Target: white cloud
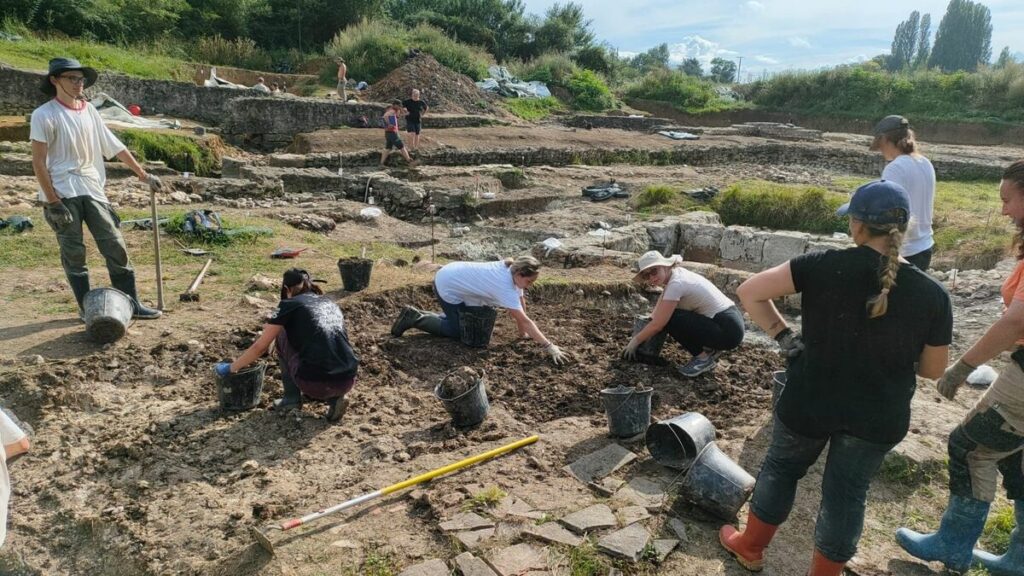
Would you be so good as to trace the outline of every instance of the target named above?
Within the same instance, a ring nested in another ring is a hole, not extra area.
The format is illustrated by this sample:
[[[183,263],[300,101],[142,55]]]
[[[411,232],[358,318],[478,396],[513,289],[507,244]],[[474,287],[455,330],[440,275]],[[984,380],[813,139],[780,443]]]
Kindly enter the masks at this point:
[[[765,8],[764,4],[756,0],[750,0],[745,3],[745,7],[752,11],[757,12],[764,12]]]
[[[684,37],[681,43],[669,44],[670,62],[677,64],[688,58],[697,58],[703,66],[708,67],[714,58],[719,57],[730,59],[739,54],[735,51],[723,48],[719,43],[706,39],[698,35]]]
[[[810,42],[805,38],[797,36],[789,37],[788,41],[791,46],[798,48],[808,49],[812,47]]]
[[[780,61],[774,58],[764,55],[756,55],[753,59],[757,62],[768,65],[772,65],[772,66],[780,64]]]

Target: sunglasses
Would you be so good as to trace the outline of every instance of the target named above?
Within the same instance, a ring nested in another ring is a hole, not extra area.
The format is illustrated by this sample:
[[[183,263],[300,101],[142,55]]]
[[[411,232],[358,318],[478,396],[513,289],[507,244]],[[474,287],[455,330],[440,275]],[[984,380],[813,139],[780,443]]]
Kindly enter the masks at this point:
[[[58,78],[69,81],[75,85],[84,85],[86,78],[83,76],[63,76],[63,75]]]

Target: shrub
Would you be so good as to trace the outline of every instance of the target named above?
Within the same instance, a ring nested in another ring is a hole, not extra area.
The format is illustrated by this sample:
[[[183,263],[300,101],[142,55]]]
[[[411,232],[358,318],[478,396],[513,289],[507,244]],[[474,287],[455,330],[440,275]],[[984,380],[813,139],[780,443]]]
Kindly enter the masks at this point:
[[[551,97],[543,98],[512,98],[504,100],[504,105],[510,112],[519,117],[531,121],[535,121],[543,119],[551,115],[552,113],[564,110],[564,106],[557,98]]]
[[[579,71],[579,68],[571,58],[563,53],[550,52],[541,55],[525,63],[518,61],[509,64],[510,70],[521,79],[527,81],[539,81],[553,86],[568,87],[570,78]]]
[[[602,78],[592,71],[583,69],[576,72],[570,76],[568,88],[573,98],[573,105],[576,109],[590,111],[602,111],[614,106],[614,99],[608,87]]]
[[[778,184],[760,181],[745,181],[730,186],[713,203],[725,225],[741,225],[828,234],[835,232],[845,232],[848,227],[847,219],[835,216],[836,209],[848,200],[846,195],[829,192],[821,188]]]
[[[208,176],[220,171],[220,157],[210,148],[202,145],[192,138],[143,130],[126,129],[119,131],[118,136],[139,161],[162,161],[175,170],[192,172],[199,176]]]
[[[236,67],[254,70],[272,70],[272,57],[262,49],[258,48],[254,40],[247,38],[238,38],[230,41],[219,36],[202,37],[191,44],[188,59],[203,63]]]
[[[488,76],[488,67],[492,60],[489,54],[478,48],[458,42],[449,37],[441,30],[427,24],[420,24],[411,30],[409,34],[409,43],[432,55],[439,63],[476,81],[482,80]]]
[[[650,185],[642,192],[634,198],[633,203],[637,209],[642,209],[654,206],[669,204],[676,197],[677,193],[674,189],[666,185]]]
[[[676,70],[667,70],[661,69],[652,71],[646,74],[638,81],[624,88],[626,95],[636,98],[668,102],[678,109],[684,111],[704,109],[717,98],[715,90],[710,83],[685,74]]]

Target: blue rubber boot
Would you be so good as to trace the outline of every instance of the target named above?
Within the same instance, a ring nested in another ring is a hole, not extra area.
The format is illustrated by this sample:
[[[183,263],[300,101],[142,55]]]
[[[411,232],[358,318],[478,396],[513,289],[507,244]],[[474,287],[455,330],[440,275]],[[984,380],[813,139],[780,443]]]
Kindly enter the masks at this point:
[[[940,561],[951,571],[963,573],[969,569],[972,561],[972,550],[982,532],[990,506],[988,502],[951,494],[948,506],[942,518],[939,530],[931,534],[922,534],[903,528],[897,529],[896,538],[899,545],[911,555],[925,561]]]
[[[1024,500],[1015,500],[1015,514],[1016,526],[1011,535],[1007,552],[1000,557],[981,550],[974,550],[973,555],[974,561],[983,565],[992,576],[1024,576]]]

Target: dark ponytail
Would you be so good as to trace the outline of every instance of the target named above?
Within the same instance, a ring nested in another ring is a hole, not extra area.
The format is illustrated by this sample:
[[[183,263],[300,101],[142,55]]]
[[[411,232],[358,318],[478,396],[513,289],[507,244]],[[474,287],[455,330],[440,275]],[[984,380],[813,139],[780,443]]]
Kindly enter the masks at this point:
[[[323,294],[322,289],[314,283],[309,274],[306,270],[295,268],[288,270],[284,273],[280,295],[281,300],[289,298],[289,289],[293,289],[292,297],[309,292],[319,295]]]

